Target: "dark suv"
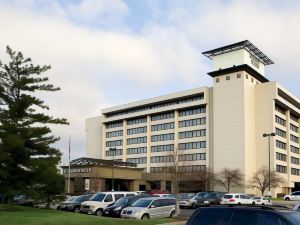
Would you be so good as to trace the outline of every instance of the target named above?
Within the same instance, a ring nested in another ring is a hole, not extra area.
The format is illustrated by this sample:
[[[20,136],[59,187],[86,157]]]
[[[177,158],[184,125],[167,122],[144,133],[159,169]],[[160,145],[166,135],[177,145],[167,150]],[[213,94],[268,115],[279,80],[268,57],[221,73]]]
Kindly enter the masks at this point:
[[[197,209],[188,220],[187,225],[300,225],[300,213],[290,210],[282,208],[270,207],[263,206],[259,207],[255,206],[256,207],[247,206],[249,207],[241,206],[212,206],[208,207],[202,207]]]

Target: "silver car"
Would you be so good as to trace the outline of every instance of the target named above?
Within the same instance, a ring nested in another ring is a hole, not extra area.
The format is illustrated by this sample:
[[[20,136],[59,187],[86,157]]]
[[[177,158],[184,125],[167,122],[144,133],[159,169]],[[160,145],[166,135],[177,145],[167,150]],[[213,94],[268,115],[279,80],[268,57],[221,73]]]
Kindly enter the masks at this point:
[[[175,204],[176,200],[174,198],[170,198],[164,197],[165,198],[154,197],[150,197],[148,198],[144,198],[137,201],[130,207],[128,207],[122,210],[121,215],[122,218],[140,219],[143,220],[152,218],[173,217],[175,214]]]

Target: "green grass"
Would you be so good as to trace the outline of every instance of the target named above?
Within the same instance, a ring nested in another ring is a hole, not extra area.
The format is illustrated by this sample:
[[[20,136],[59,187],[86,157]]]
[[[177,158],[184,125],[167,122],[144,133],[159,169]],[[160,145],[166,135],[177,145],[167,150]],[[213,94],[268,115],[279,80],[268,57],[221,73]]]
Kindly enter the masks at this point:
[[[39,209],[27,207],[12,206],[0,205],[0,224],[3,225],[137,225],[141,224],[146,225],[162,224],[174,221],[174,219],[165,218],[159,219],[153,219],[145,221],[134,220],[114,218],[99,217],[90,215],[77,214],[73,213],[44,209]]]

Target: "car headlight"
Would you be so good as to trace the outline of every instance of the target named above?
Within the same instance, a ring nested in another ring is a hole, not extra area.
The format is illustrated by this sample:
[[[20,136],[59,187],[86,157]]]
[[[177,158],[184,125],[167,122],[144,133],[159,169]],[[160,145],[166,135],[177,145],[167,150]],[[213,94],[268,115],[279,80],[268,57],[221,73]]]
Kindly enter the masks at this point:
[[[118,211],[122,209],[122,207],[120,206],[118,207],[112,210],[117,211]]]

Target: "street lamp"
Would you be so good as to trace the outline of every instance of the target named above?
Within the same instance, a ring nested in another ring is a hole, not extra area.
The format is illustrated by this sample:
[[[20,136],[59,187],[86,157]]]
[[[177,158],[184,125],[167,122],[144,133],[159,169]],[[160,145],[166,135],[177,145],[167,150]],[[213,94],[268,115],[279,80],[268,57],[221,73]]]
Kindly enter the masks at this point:
[[[263,136],[264,137],[268,137],[268,142],[269,158],[269,186],[268,195],[271,196],[271,187],[270,189],[271,185],[271,167],[270,163],[271,165],[270,160],[270,138],[271,136],[275,136],[276,134],[273,132],[268,134],[264,133]]]
[[[113,160],[112,165],[112,191],[114,191],[114,157],[117,150],[116,148],[109,148],[109,151],[112,152],[113,159],[112,162]]]

